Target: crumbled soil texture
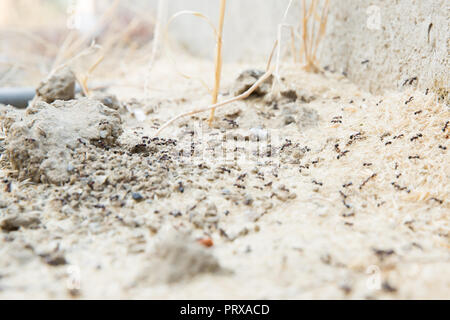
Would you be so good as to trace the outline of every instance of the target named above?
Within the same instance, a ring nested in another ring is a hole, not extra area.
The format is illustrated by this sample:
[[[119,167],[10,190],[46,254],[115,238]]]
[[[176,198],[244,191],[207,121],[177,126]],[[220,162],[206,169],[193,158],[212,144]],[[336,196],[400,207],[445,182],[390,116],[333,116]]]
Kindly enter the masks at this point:
[[[0,138],[0,298],[254,298],[258,299],[273,298],[447,298],[450,286],[449,198],[448,133],[449,108],[429,92],[407,91],[376,96],[363,91],[336,74],[307,74],[298,67],[285,68],[275,95],[271,93],[272,84],[268,84],[248,99],[217,110],[214,126],[210,129],[205,121],[210,114],[200,114],[176,122],[158,137],[153,136],[163,123],[178,114],[209,103],[209,98],[201,86],[191,82],[184,87],[171,87],[172,93],[155,94],[148,98],[119,93],[120,102],[110,96],[100,95],[68,101],[40,102],[26,111],[16,111],[2,106],[0,114],[4,136]],[[226,99],[248,87],[261,73],[257,70],[248,70],[239,77],[225,73],[225,84],[221,99]],[[174,76],[154,80],[153,86],[178,79]],[[240,67],[232,70],[239,75]]]

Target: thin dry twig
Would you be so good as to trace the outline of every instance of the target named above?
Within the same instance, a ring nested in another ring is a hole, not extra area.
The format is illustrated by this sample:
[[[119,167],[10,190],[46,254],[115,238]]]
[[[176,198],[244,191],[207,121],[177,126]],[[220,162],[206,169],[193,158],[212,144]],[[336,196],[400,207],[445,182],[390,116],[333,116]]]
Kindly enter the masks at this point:
[[[269,71],[273,57],[278,46],[278,40],[276,40],[274,44],[273,48],[269,57],[266,68],[266,72]]]
[[[100,46],[94,42],[92,42],[90,46],[86,48],[70,59],[66,62],[60,65],[53,68],[48,77],[49,77],[58,71],[64,68],[73,64],[74,62],[83,57],[89,55],[93,53],[93,51],[101,49],[101,46]]]
[[[248,98],[257,88],[273,74],[273,70],[271,67],[270,70],[265,73],[252,87],[242,94],[231,99],[202,108],[196,109],[192,111],[178,115],[165,123],[161,127],[156,133],[155,136],[159,136],[162,131],[170,125],[176,121],[184,117],[208,111],[222,107],[234,102]]]
[[[164,37],[167,42],[169,38],[168,33],[169,27],[174,20],[179,17],[183,15],[192,15],[196,17],[200,18],[206,21],[211,28],[214,34],[215,38],[217,42],[218,37],[218,33],[216,28],[212,22],[208,17],[201,13],[196,11],[187,10],[183,10],[176,13],[168,20],[164,33]],[[167,46],[167,54],[170,60],[171,60],[176,71],[180,76],[186,79],[190,79],[199,81],[202,85],[211,95],[213,91],[209,87],[200,77],[191,76],[181,71],[179,68],[175,58],[172,55],[170,49],[170,42]]]
[[[322,11],[320,16],[318,16],[317,11],[320,7],[320,0],[312,0],[308,8],[306,0],[302,0],[302,33],[301,37],[302,41],[300,51],[300,56],[304,55],[305,63],[305,70],[319,73],[320,69],[317,59],[317,53],[321,42],[325,35],[328,20],[329,6],[329,0],[325,0],[322,6]]]
[[[297,50],[296,51],[295,37],[295,33],[294,28],[292,25],[290,29],[291,31],[291,52],[294,64],[297,63],[297,58],[296,54]]]
[[[161,38],[161,27],[163,24],[163,20],[165,20],[167,8],[167,0],[158,0],[158,9],[156,25],[155,30],[151,57],[147,69],[147,73],[144,88],[147,98],[149,94],[150,75],[157,57],[158,51],[160,46]]]
[[[66,50],[63,54],[63,58],[72,56],[74,52],[79,51],[84,46],[92,39],[94,34],[103,26],[107,24],[114,16],[120,3],[120,0],[115,0],[108,8],[105,12],[99,19],[95,28],[93,28],[91,32],[87,34],[85,34],[81,37],[75,37],[74,41],[71,42]],[[78,31],[75,31],[75,35],[77,35]]]
[[[283,45],[282,44],[282,32],[284,27],[290,30],[291,54],[295,64],[297,61],[296,47],[295,43],[296,39],[296,34],[295,29],[293,25],[287,23],[287,18],[293,4],[294,0],[290,0],[286,9],[283,16],[282,21],[278,26],[277,35],[277,41],[275,45],[277,46],[276,62],[276,66],[274,75],[275,79],[272,86],[272,94],[275,91],[276,85],[283,86],[282,82],[280,78],[280,72],[282,49]]]
[[[87,83],[90,76],[95,70],[103,61],[105,57],[104,55],[101,55],[99,59],[91,66],[86,74],[83,78],[82,82],[80,84],[86,96],[88,96],[90,95],[90,91]]]
[[[226,5],[226,0],[221,0],[220,13],[219,26],[217,36],[217,46],[215,64],[215,83],[214,90],[212,96],[212,104],[216,104],[218,100],[218,95],[220,87],[222,67],[222,56],[223,34],[223,30],[225,13]],[[213,120],[214,122],[215,109],[213,108],[210,115],[209,122],[209,126],[212,126]]]
[[[184,10],[176,13],[170,18],[166,26],[166,32],[165,30],[166,35],[167,33],[168,28],[173,21],[179,17],[183,15],[192,15],[202,19],[206,21],[210,26],[214,33],[216,38],[218,37],[218,32],[212,21],[206,16],[200,12],[188,10]]]
[[[313,50],[313,59],[316,60],[316,57],[317,51],[321,41],[325,35],[328,21],[329,4],[329,0],[326,0],[322,10],[322,13],[320,19],[320,26],[318,35],[316,40],[315,47]]]

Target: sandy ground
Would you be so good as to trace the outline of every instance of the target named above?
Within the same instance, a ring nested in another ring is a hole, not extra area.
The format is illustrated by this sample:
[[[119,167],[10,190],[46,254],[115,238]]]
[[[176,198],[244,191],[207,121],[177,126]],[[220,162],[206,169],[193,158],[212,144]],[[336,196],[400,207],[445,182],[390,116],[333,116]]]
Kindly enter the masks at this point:
[[[320,298],[343,299],[415,299],[446,298],[450,297],[449,181],[450,169],[448,162],[449,107],[431,92],[420,92],[408,87],[402,92],[376,96],[363,91],[338,74],[308,74],[296,66],[284,66],[278,96],[267,92],[218,110],[214,128],[206,126],[207,113],[179,120],[154,140],[156,129],[173,116],[210,103],[210,96],[199,81],[180,79],[169,63],[162,61],[155,65],[150,82],[150,95],[143,94],[144,70],[134,70],[122,81],[132,83],[125,87],[111,87],[109,91],[118,95],[122,104],[120,114],[123,133],[111,146],[86,142],[74,148],[67,182],[49,184],[45,179],[34,181],[21,169],[14,168],[10,159],[8,131],[0,140],[0,298],[147,299],[301,299]],[[241,71],[256,66],[226,65],[221,99],[230,98],[241,84],[235,80]],[[210,63],[188,60],[183,63],[186,72],[192,74],[211,74]]]

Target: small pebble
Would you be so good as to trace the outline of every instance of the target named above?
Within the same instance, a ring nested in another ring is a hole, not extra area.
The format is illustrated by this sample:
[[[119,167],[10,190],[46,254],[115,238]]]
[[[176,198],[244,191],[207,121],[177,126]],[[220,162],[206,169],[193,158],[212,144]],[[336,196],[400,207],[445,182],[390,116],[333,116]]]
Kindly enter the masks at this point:
[[[179,211],[178,210],[170,212],[170,216],[171,215],[176,218],[182,216],[182,213]]]
[[[133,200],[137,201],[138,202],[142,201],[143,200],[144,200],[143,196],[139,193],[132,193],[132,196]]]
[[[284,120],[284,124],[287,125],[291,124],[296,122],[294,117],[292,116],[286,116]]]

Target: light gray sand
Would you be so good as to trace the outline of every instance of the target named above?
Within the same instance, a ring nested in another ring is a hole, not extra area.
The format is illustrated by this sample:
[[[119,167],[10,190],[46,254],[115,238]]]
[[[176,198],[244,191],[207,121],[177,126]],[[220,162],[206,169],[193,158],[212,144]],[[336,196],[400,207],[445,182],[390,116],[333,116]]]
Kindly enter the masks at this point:
[[[165,89],[146,98],[130,89],[116,90],[123,105],[121,110],[108,112],[120,114],[122,135],[106,144],[87,142],[72,147],[72,162],[67,183],[28,179],[8,156],[11,137],[0,138],[0,298],[226,298],[333,298],[448,298],[450,291],[449,195],[448,134],[449,108],[433,94],[408,90],[377,97],[361,90],[340,76],[308,74],[293,65],[285,68],[281,98],[266,95],[239,102],[217,111],[217,120],[213,129],[206,126],[207,113],[181,120],[164,131],[160,139],[152,138],[157,128],[172,116],[208,104],[210,99],[202,86],[194,81],[179,81],[177,74],[167,74],[167,65],[157,65],[151,86]],[[83,138],[84,130],[94,133],[99,123],[90,123],[97,115],[84,109],[96,104],[92,101],[80,100],[80,111],[87,120],[67,129]],[[225,71],[224,100],[236,87],[234,80],[243,67],[229,67]],[[59,159],[45,148],[45,156]],[[33,116],[22,114],[25,124]],[[192,68],[203,68],[201,64],[192,63]],[[48,148],[64,148],[49,144]]]

